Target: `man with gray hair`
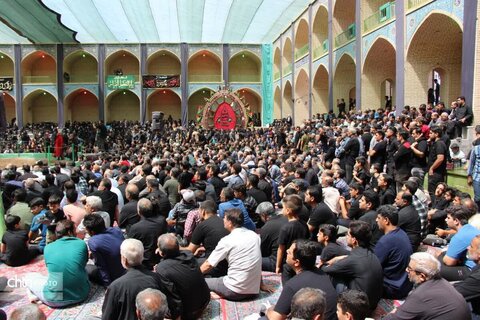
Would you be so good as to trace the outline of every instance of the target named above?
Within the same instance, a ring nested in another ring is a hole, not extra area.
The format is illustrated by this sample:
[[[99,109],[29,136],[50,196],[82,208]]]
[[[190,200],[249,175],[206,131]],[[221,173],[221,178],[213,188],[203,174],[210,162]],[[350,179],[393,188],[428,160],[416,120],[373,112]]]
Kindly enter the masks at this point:
[[[136,299],[135,306],[136,304],[136,314],[139,320],[163,320],[168,311],[167,300],[165,295],[160,291],[155,289],[147,288],[138,293]]]
[[[288,221],[287,217],[280,213],[276,214],[274,206],[269,202],[262,202],[257,206],[256,211],[264,225],[260,230],[262,261],[262,271],[266,271],[275,272],[278,244],[279,231]]]
[[[184,320],[192,320],[200,318],[204,310],[210,302],[210,291],[208,286],[195,258],[191,252],[184,250],[180,251],[179,242],[173,233],[162,234],[158,239],[158,252],[162,259],[156,267],[156,272],[160,275],[166,289],[168,288],[168,295],[173,298],[170,307],[170,318],[175,319],[180,316]]]
[[[406,269],[409,279],[414,284],[414,288],[401,306],[397,308],[395,312],[387,315],[382,319],[443,319],[447,320],[454,319],[471,319],[471,315],[463,296],[455,290],[453,286],[448,282],[440,277],[440,262],[430,254],[425,252],[418,252],[411,255],[409,264]]]
[[[144,250],[142,242],[136,239],[125,239],[120,248],[122,266],[128,271],[124,275],[112,282],[108,288],[105,297],[102,308],[102,320],[137,320],[135,302],[138,293],[145,289],[150,288],[156,289],[163,292],[167,292],[164,287],[158,274],[146,269],[142,264],[144,254]]]
[[[291,319],[310,319],[321,320],[325,319],[325,313],[327,305],[325,294],[321,289],[307,288],[301,289],[293,296],[291,304]]]
[[[84,199],[82,198],[83,201],[85,201],[85,207],[86,215],[92,214],[96,214],[100,215],[103,219],[107,228],[110,227],[110,217],[108,213],[102,210],[103,206],[103,203],[101,198],[97,196],[89,196]],[[76,232],[81,236],[85,235],[85,241],[88,241],[90,235],[88,235],[82,219],[82,220],[78,226]]]
[[[23,305],[18,307],[14,309],[10,315],[9,319],[14,320],[44,320],[47,318],[46,317],[42,310],[35,304],[26,304],[28,305]]]

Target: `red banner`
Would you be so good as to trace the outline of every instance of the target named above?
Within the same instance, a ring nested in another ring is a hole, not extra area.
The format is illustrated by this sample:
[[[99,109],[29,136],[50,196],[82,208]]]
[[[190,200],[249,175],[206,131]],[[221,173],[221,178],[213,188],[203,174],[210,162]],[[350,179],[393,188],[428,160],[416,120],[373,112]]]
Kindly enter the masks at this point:
[[[235,128],[236,122],[236,116],[234,111],[228,103],[224,102],[223,103],[219,105],[215,113],[214,118],[214,124],[216,129],[223,130],[232,130]]]

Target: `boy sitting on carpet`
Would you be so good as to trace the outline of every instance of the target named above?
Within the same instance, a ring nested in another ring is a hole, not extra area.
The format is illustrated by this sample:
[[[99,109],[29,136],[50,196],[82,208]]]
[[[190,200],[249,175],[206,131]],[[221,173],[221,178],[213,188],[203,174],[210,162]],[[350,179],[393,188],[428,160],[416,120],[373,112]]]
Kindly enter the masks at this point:
[[[15,215],[7,215],[5,218],[5,222],[7,230],[2,238],[1,251],[2,255],[0,259],[8,265],[13,267],[25,265],[38,255],[38,249],[34,248],[28,248],[28,236],[27,231],[20,229],[20,217]]]
[[[46,219],[45,215],[47,211],[45,208],[45,202],[41,197],[37,197],[30,201],[29,205],[32,213],[34,215],[28,236],[30,240],[36,243],[38,242],[38,249],[42,254],[46,244],[47,225],[43,223]],[[37,235],[40,231],[40,236]]]

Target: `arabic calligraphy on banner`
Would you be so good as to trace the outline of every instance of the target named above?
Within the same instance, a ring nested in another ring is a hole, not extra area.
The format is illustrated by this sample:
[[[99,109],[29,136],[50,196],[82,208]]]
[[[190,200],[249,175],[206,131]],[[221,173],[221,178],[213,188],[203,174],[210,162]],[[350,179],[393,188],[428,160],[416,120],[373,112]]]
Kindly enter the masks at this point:
[[[0,78],[0,90],[12,91],[13,89],[13,78]]]
[[[142,75],[142,80],[143,88],[158,88],[179,87],[180,85],[180,76],[178,75],[144,75],[143,77]]]
[[[131,75],[124,75],[120,76],[112,75],[108,75],[107,78],[107,88],[111,90],[122,89],[134,89],[135,87],[135,76]]]

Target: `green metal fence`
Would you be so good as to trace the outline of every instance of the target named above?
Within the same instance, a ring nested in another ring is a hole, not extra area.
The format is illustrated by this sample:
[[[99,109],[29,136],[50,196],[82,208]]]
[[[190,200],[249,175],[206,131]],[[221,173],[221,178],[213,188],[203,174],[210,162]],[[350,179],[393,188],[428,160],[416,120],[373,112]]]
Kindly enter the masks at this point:
[[[290,74],[292,71],[292,64],[290,64],[286,66],[283,70],[283,74],[284,76]]]
[[[364,20],[364,27],[363,32],[366,33],[373,30],[386,23],[393,20],[395,17],[395,2],[389,2],[379,7],[379,10]]]
[[[309,48],[308,44],[305,45],[295,51],[295,60],[298,60],[303,57],[307,55],[309,50]]]
[[[356,29],[355,24],[351,24],[346,30],[338,35],[335,39],[335,47],[339,47],[344,45],[354,39],[356,34]]]

